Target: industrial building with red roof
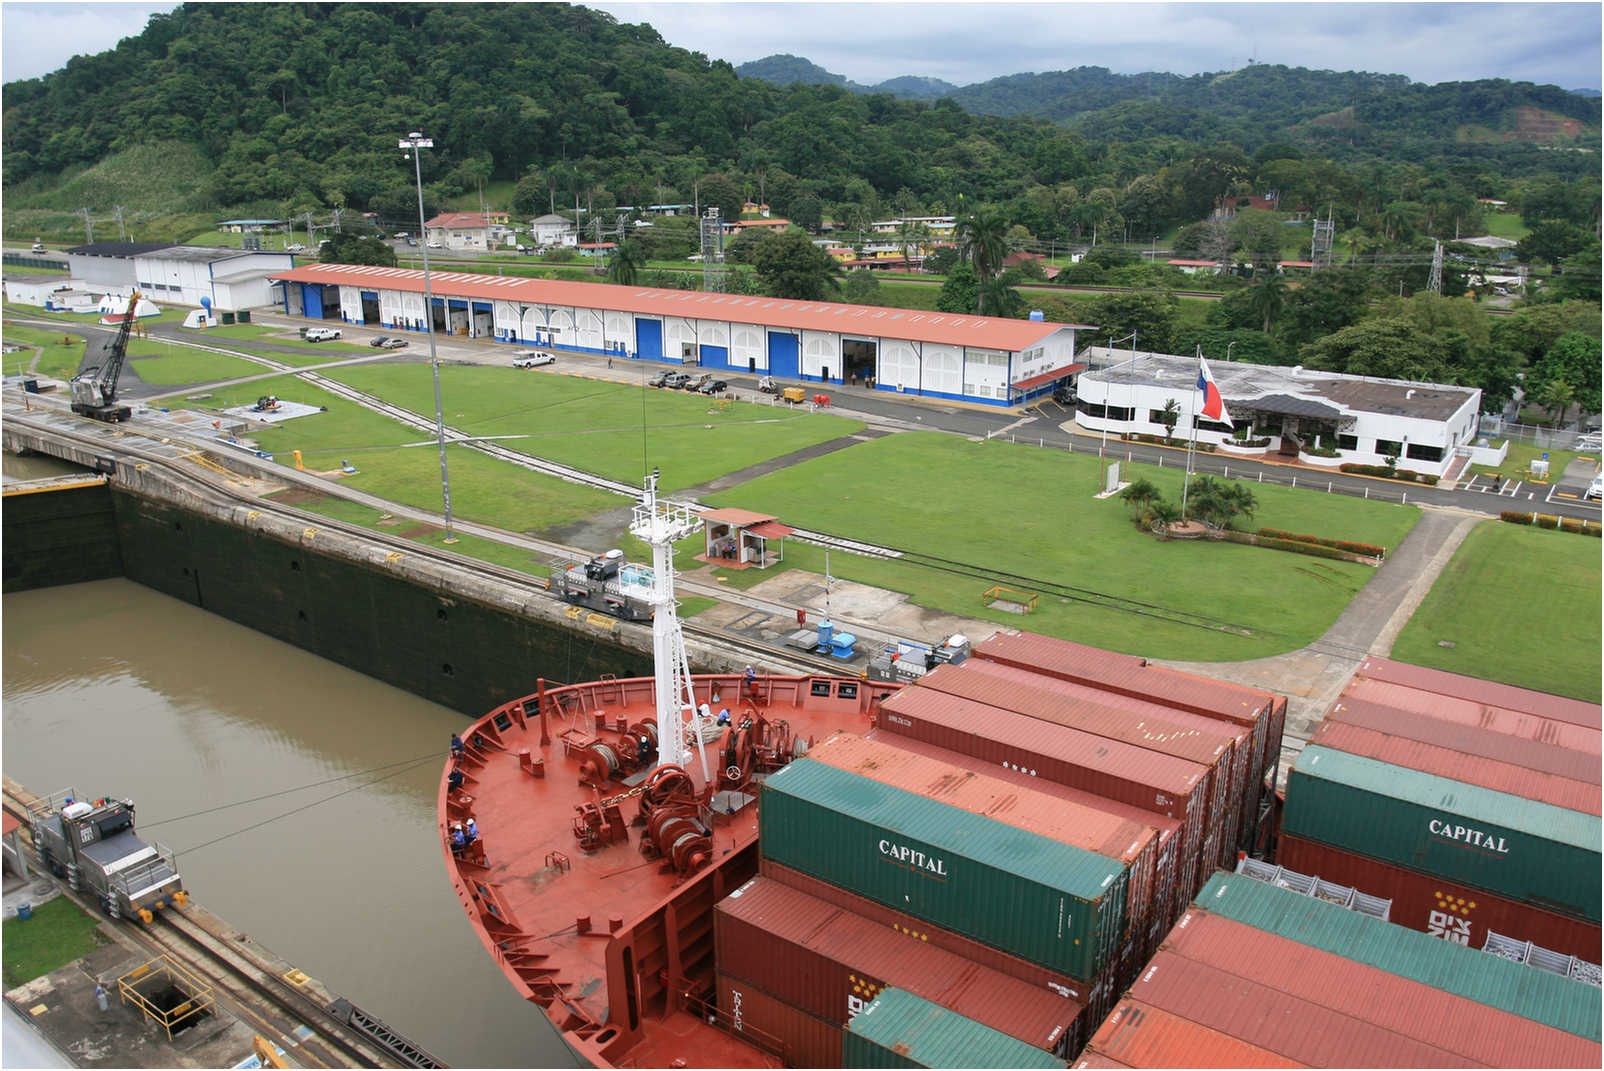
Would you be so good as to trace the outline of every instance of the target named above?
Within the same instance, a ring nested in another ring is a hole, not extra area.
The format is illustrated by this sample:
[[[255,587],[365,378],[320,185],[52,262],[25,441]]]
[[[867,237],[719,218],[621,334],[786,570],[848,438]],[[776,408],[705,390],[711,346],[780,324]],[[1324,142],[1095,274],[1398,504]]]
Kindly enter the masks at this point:
[[[1086,325],[719,293],[438,271],[430,273],[435,331],[546,348],[772,375],[778,378],[826,383],[856,382],[889,391],[1001,405],[1018,405],[1050,390],[1075,372],[1076,332]],[[396,330],[426,330],[423,272],[414,269],[316,263],[278,272],[286,314]]]

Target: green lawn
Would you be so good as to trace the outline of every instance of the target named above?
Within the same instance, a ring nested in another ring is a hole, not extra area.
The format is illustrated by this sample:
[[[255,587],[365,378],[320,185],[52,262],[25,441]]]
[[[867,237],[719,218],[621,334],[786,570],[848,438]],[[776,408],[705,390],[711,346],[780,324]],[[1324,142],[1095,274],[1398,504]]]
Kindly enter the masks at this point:
[[[7,323],[0,334],[7,342],[39,347],[42,352],[28,349],[4,356],[4,373],[9,374],[31,370],[43,375],[59,379],[68,379],[77,372],[82,360],[85,344],[83,338],[72,336],[64,343],[62,334],[42,329],[14,325]]]
[[[110,941],[98,932],[98,921],[63,895],[35,907],[29,920],[7,918],[0,927],[3,949],[3,983],[8,991],[78,959]]]
[[[1120,650],[1199,660],[1239,660],[1266,656],[1302,647],[1322,633],[1373,574],[1369,567],[1232,544],[1157,540],[1135,528],[1122,501],[1091,498],[1099,479],[1097,458],[996,442],[977,444],[932,433],[905,433],[850,448],[748,483],[716,497],[717,503],[771,512],[794,524],[1224,619],[1252,630],[1248,636],[1158,621],[1126,612],[1049,598],[1028,618],[988,611],[981,604],[984,582],[907,564],[838,553],[830,558],[833,575],[906,592],[919,604]],[[1418,509],[1256,484],[1260,507],[1253,523],[1396,547],[1418,517]],[[785,546],[785,566],[823,570],[823,551],[792,541]],[[1147,477],[1178,499],[1181,473],[1138,466],[1127,468],[1126,478]],[[738,587],[748,577],[736,573],[728,582]]]
[[[1531,232],[1518,213],[1489,211],[1484,213],[1483,218],[1486,234],[1517,241],[1527,236]]]
[[[178,346],[158,340],[143,340],[129,345],[129,366],[143,382],[155,386],[207,383],[262,373],[269,370],[258,364],[241,358]]]
[[[1601,542],[1588,536],[1487,521],[1475,529],[1459,549],[1395,643],[1391,656],[1398,660],[1597,702],[1600,698]],[[1439,646],[1441,640],[1455,644],[1450,648]]]
[[[1505,462],[1498,466],[1475,465],[1470,468],[1474,474],[1498,475],[1508,479],[1530,480],[1530,464],[1545,453],[1549,455],[1550,468],[1548,476],[1537,482],[1553,483],[1561,476],[1570,462],[1580,456],[1597,457],[1596,453],[1584,455],[1575,451],[1553,450],[1522,443],[1511,441]]]
[[[662,470],[664,492],[672,492],[790,452],[863,430],[862,422],[821,414],[808,414],[772,406],[733,402],[722,408],[706,397],[678,391],[657,390],[554,374],[521,372],[503,368],[442,366],[441,391],[448,425],[483,436],[525,436],[504,441],[508,447],[632,484],[639,482],[648,466]],[[420,413],[434,412],[432,380],[427,365],[409,364],[364,366],[330,371],[331,377]]]
[[[291,348],[293,352],[264,351],[263,355],[280,362],[300,367],[319,364],[357,354],[373,354],[375,349],[361,342],[307,342],[299,337],[298,331],[252,323],[221,326],[204,329],[187,329],[186,333],[193,336],[198,343],[223,345],[227,340],[258,341]]]

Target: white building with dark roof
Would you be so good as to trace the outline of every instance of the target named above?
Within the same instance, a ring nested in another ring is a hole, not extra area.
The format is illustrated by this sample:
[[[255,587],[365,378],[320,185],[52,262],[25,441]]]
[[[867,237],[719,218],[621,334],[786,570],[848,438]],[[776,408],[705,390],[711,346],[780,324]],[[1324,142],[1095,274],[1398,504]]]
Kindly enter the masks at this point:
[[[101,241],[64,250],[69,262],[69,274],[75,282],[87,288],[102,287],[126,291],[132,288],[135,282],[134,257],[173,247],[173,243],[147,242]]]
[[[1383,466],[1393,456],[1399,469],[1443,477],[1460,448],[1470,446],[1477,432],[1481,395],[1479,388],[1366,377],[1292,367],[1209,360],[1209,367],[1233,424],[1196,420],[1196,439],[1225,454],[1294,459],[1305,464],[1334,468],[1346,463]],[[1190,439],[1202,394],[1196,389],[1199,367],[1197,358],[1090,346],[1080,356],[1093,370],[1079,375],[1077,423],[1091,431],[1162,436],[1166,433],[1162,418],[1166,403],[1173,399],[1180,409],[1174,437]]]
[[[134,285],[153,301],[199,306],[204,298],[213,309],[224,311],[255,308],[281,303],[282,297],[268,278],[272,273],[295,266],[293,255],[284,252],[250,251],[219,247],[169,246],[133,255]]]
[[[1000,405],[1019,405],[1049,391],[1075,373],[1075,338],[1082,325],[813,301],[441,271],[429,273],[434,305],[426,311],[423,272],[411,269],[315,263],[272,275],[284,284],[286,314],[399,330],[423,330],[431,318],[436,331],[517,344],[772,375],[779,378],[824,383],[859,382],[883,390]]]

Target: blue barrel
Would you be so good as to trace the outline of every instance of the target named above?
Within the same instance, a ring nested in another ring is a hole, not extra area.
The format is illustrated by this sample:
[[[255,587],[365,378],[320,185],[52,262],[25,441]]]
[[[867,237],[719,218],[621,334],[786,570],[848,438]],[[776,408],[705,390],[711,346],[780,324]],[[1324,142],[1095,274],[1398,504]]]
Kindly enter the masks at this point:
[[[818,624],[817,629],[818,640],[816,645],[820,648],[829,648],[834,631],[833,624],[827,620]]]
[[[32,905],[28,902],[22,902],[17,905],[16,915],[19,920],[27,920],[31,918],[32,912]]]

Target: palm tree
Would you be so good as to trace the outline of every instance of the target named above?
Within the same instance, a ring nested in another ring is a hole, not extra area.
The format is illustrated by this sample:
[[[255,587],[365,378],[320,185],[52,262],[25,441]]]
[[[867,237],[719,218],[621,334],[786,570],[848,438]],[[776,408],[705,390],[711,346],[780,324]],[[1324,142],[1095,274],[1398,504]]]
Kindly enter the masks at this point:
[[[983,208],[959,221],[955,229],[961,259],[971,264],[980,283],[985,284],[1000,273],[1006,252],[1007,221],[996,209]]]
[[[929,229],[926,224],[903,219],[897,226],[897,240],[905,259],[911,263],[914,258],[915,251],[922,253],[929,238]]]
[[[1025,303],[1018,293],[1008,285],[1001,277],[992,279],[977,287],[977,311],[983,315],[1005,318],[1017,318]]]
[[[629,239],[620,243],[614,251],[613,256],[607,268],[606,277],[611,282],[627,286],[635,284],[640,266],[644,261],[643,252],[638,242],[633,239]]]
[[[1165,428],[1166,439],[1173,438],[1175,428],[1179,418],[1179,405],[1175,398],[1168,398],[1160,411],[1160,421]]]
[[[1555,417],[1554,426],[1558,428],[1564,426],[1564,416],[1570,404],[1576,399],[1575,389],[1563,379],[1556,378],[1545,383],[1539,392],[1537,400]]]
[[[1167,502],[1161,499],[1156,499],[1146,504],[1140,514],[1140,523],[1157,535],[1163,536],[1170,526],[1183,520],[1181,509],[1177,504]]]
[[[1161,498],[1161,492],[1152,482],[1146,479],[1140,479],[1131,483],[1120,493],[1120,497],[1134,509],[1139,511],[1152,501]]]
[[[1249,307],[1256,317],[1262,317],[1263,325],[1262,330],[1265,334],[1269,333],[1272,323],[1284,310],[1288,302],[1288,287],[1283,277],[1276,273],[1266,275],[1255,284],[1249,296]]]

